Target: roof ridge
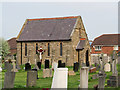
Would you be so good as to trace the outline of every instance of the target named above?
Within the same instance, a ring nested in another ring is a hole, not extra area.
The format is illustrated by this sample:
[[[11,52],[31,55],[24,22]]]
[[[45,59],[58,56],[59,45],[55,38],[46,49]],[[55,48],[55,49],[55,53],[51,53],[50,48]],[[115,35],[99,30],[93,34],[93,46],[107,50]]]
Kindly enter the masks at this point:
[[[16,39],[16,37],[13,37],[7,40],[8,41],[9,41],[13,39]]]
[[[116,34],[102,34],[105,35],[120,35],[120,33]]]
[[[111,35],[113,35],[115,37],[118,35],[120,35],[120,33],[117,34],[103,34],[99,36],[94,39],[91,45],[92,46],[95,44],[98,39],[98,38],[111,37]],[[120,36],[118,36],[118,37],[119,37]]]
[[[76,18],[80,16],[69,16],[67,17],[59,17],[47,18],[41,18],[31,19],[27,19],[28,21],[39,20],[47,20],[60,19],[65,19],[72,18]]]
[[[93,42],[98,38],[103,36],[106,35],[120,35],[120,34],[103,34],[99,36],[94,39]]]

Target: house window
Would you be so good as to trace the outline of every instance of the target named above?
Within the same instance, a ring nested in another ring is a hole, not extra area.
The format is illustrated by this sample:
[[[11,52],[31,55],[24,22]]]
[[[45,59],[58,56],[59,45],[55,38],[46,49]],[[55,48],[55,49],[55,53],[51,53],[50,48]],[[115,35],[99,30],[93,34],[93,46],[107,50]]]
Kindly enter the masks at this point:
[[[114,50],[118,50],[118,45],[115,45],[114,48]]]
[[[50,44],[48,42],[48,56],[50,56]]]
[[[27,56],[27,44],[25,44],[25,56]]]
[[[95,46],[95,50],[101,50],[101,46]]]
[[[60,56],[62,56],[62,43],[60,43]]]
[[[36,54],[38,54],[37,49],[38,51],[38,44],[36,42]]]

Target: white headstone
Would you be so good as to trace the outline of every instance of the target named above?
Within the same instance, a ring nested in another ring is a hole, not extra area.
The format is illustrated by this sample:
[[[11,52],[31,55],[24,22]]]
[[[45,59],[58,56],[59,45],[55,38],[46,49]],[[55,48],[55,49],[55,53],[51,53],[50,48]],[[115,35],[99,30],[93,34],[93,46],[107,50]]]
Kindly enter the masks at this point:
[[[82,67],[80,71],[80,88],[86,88],[87,90],[88,86],[88,76],[89,68],[87,67]]]
[[[0,66],[0,72],[2,72],[2,68]]]
[[[106,72],[110,72],[111,68],[109,63],[106,63],[104,67],[104,71]]]
[[[66,88],[67,89],[68,75],[68,68],[57,68],[54,73],[52,84],[51,88]]]

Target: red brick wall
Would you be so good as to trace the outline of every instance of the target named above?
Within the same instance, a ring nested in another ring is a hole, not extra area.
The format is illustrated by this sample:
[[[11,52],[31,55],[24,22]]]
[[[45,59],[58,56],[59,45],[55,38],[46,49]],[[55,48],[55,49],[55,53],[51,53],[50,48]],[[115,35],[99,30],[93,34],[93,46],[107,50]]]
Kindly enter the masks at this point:
[[[91,54],[100,54],[102,52],[100,51],[95,51],[95,48],[92,47],[91,52]]]
[[[10,51],[9,55],[13,55],[17,53],[17,49],[10,49]]]
[[[106,46],[102,47],[102,53],[109,55],[111,54],[114,49],[114,47],[112,46]]]
[[[91,52],[91,54],[97,54],[102,53],[110,55],[112,52],[114,48],[113,46],[103,46],[101,50],[102,51],[95,51],[95,48],[92,47]],[[119,50],[120,52],[120,48],[119,46]]]

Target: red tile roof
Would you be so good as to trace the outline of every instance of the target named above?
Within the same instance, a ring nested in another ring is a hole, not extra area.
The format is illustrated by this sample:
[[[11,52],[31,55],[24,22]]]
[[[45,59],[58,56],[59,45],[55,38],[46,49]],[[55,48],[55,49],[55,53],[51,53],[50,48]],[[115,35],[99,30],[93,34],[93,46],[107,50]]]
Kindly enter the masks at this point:
[[[77,18],[79,16],[71,16],[67,17],[62,17],[50,18],[44,18],[32,19],[28,19],[28,21],[41,20],[47,20],[60,19],[66,19],[73,18]]]
[[[95,38],[92,44],[92,46],[97,45],[107,45],[107,46],[111,45],[109,46],[114,45],[120,45],[120,34],[104,34],[100,36],[96,38]]]

